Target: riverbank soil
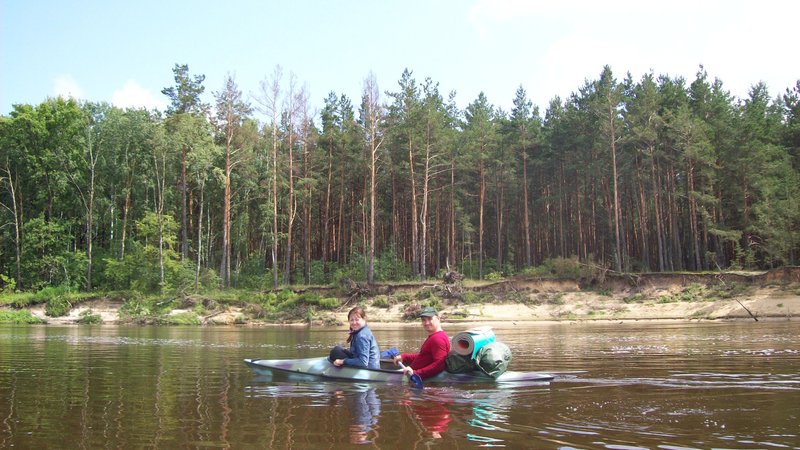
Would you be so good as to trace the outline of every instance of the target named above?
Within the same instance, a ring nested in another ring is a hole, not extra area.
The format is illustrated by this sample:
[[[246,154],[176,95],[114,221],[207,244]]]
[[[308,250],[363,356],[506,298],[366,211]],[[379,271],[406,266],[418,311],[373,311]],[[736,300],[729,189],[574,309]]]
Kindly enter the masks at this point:
[[[563,280],[540,277],[518,277],[467,287],[463,284],[424,283],[371,286],[372,295],[342,300],[344,305],[337,312],[319,312],[312,318],[311,324],[341,325],[347,323],[346,313],[354,304],[365,305],[370,324],[395,324],[413,320],[415,311],[423,303],[436,303],[444,322],[594,321],[655,320],[791,319],[800,315],[800,267],[786,267],[763,272],[683,273],[607,274],[601,279]],[[68,315],[56,318],[46,317],[42,305],[31,308],[31,313],[51,324],[76,322],[86,310],[101,317],[103,323],[117,323],[123,300],[95,299],[76,305]],[[227,306],[199,318],[201,324],[266,324],[246,315],[247,307]],[[172,313],[179,314],[186,311],[176,309]],[[308,324],[308,319],[297,322]]]

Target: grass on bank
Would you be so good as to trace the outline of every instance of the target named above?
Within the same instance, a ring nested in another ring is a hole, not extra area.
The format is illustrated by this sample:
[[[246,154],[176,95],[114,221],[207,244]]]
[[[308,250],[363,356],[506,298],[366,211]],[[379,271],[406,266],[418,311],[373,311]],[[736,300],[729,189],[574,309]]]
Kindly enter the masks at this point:
[[[35,316],[28,310],[0,310],[0,323],[7,324],[41,324],[45,322]]]

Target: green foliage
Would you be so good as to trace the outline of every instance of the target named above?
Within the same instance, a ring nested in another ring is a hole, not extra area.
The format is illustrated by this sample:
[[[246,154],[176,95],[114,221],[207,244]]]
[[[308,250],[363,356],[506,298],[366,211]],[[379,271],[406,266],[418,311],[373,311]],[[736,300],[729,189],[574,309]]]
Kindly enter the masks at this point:
[[[622,205],[635,205],[639,214],[622,214],[621,230],[639,230],[638,240],[651,246],[629,245],[618,263],[627,270],[688,270],[762,268],[798,264],[800,252],[800,161],[798,153],[800,87],[776,98],[760,83],[744,99],[736,99],[701,69],[688,87],[683,79],[651,74],[619,82],[606,66],[596,80],[589,79],[567,99],[552,102],[542,118],[519,89],[510,117],[482,95],[462,109],[443,97],[432,79],[418,85],[410,70],[403,74],[398,92],[390,93],[379,169],[375,279],[380,282],[411,280],[411,243],[404,240],[411,226],[426,226],[431,270],[454,251],[462,260],[447,262],[468,278],[496,280],[517,273],[526,253],[547,259],[540,266],[521,268],[523,274],[582,280],[601,279],[615,252],[614,221],[605,180],[612,165],[610,124],[615,126],[617,176]],[[87,288],[87,243],[93,242],[92,288],[174,294],[194,290],[194,256],[203,253],[202,290],[218,287],[220,255],[224,159],[213,140],[214,130],[199,100],[203,76],[191,77],[187,66],[175,66],[176,86],[165,90],[172,102],[167,115],[54,97],[36,105],[20,104],[0,120],[0,237],[0,289],[34,291],[56,284],[76,290]],[[279,117],[261,134],[244,104],[235,108],[242,127],[228,127],[237,150],[230,180],[234,187],[230,243],[235,255],[233,285],[248,290],[273,290],[272,272],[264,264],[272,243],[278,241],[283,258],[290,214],[307,207],[318,208],[309,224],[298,215],[295,236],[312,240],[308,280],[295,251],[290,279],[322,286],[345,278],[365,280],[364,204],[358,200],[368,168],[357,110],[346,96],[327,98],[320,125],[307,130],[314,162],[295,180],[296,208],[282,204],[273,218],[272,193],[284,201],[289,190],[288,172],[279,170],[276,193],[267,175],[277,161],[256,156],[255,149],[287,148],[289,135]],[[430,207],[425,225],[407,208],[411,171],[433,189],[427,205],[418,190],[418,206]],[[179,228],[184,180],[192,187],[192,226],[185,234],[189,257],[182,263]],[[96,190],[91,229],[87,231],[87,199],[91,181]],[[536,237],[534,248],[525,249],[524,210]],[[7,274],[15,274],[17,244],[21,251],[21,277],[13,287]],[[203,207],[203,249],[197,249],[198,205]],[[535,186],[538,194],[523,209],[521,192]],[[686,246],[665,252],[654,244],[665,240]],[[315,199],[328,198],[324,218]],[[16,242],[15,221],[20,220],[22,242]],[[523,186],[522,161],[525,165],[530,186]],[[435,163],[433,172],[423,173],[426,161]],[[456,222],[450,242],[450,213]],[[603,255],[604,261],[594,261],[590,252]],[[668,214],[658,216],[657,200]],[[163,249],[163,280],[158,250]],[[100,157],[90,164],[88,150]],[[236,94],[235,82],[225,94]],[[272,219],[280,228],[273,236]],[[409,168],[409,155],[418,165]],[[580,249],[581,259],[569,254]]]
[[[751,287],[743,283],[731,282],[730,283],[718,284],[708,287],[707,297],[710,299],[716,298],[723,299],[727,299],[739,296],[746,295],[751,289]]]
[[[356,252],[350,255],[348,264],[344,266],[334,265],[336,264],[323,265],[319,263],[315,266],[312,265],[312,284],[329,284],[345,278],[356,280],[362,280],[366,279],[366,261],[364,255]],[[391,248],[383,251],[376,256],[375,267],[375,282],[400,281],[408,280],[412,278],[409,265],[404,261]],[[318,272],[324,268],[328,271],[328,276],[322,276]]]
[[[152,315],[153,307],[152,303],[140,296],[134,296],[124,302],[119,311],[120,318],[125,320],[140,321]]]
[[[528,294],[524,291],[512,291],[505,294],[504,300],[509,303],[517,303],[524,304],[528,303]]]
[[[86,253],[70,251],[70,245],[64,245],[72,240],[70,232],[74,225],[68,221],[51,219],[46,221],[42,216],[28,221],[23,225],[22,262],[22,269],[26,276],[26,287],[30,290],[37,290],[50,285],[65,285],[77,290],[84,285],[87,263]]]
[[[563,299],[564,294],[562,293],[558,293],[547,300],[547,303],[553,305],[563,305],[565,304],[564,297]]]
[[[52,317],[58,317],[63,316],[68,314],[72,306],[68,299],[63,295],[59,295],[52,297],[48,300],[45,308],[45,312],[47,316]]]
[[[42,320],[35,316],[30,311],[24,310],[4,310],[0,310],[0,323],[9,324],[39,324],[44,323]]]
[[[82,311],[79,317],[76,322],[80,324],[89,324],[87,325],[96,324],[102,324],[102,318],[99,314],[94,314],[91,309],[87,309]]]
[[[483,303],[491,301],[493,297],[489,293],[467,290],[462,293],[462,298],[464,303],[468,304]]]
[[[397,302],[405,304],[410,303],[413,299],[413,295],[407,292],[402,292],[398,294],[397,293],[396,298]]]
[[[156,214],[148,213],[142,221],[137,222],[137,228],[143,235],[148,237],[146,246],[136,242],[131,243],[130,247],[123,260],[108,258],[103,260],[105,267],[104,278],[108,284],[104,287],[111,290],[126,290],[131,289],[145,293],[166,292],[176,290],[183,291],[193,289],[195,277],[193,264],[187,260],[181,263],[179,254],[169,247],[163,248],[164,284],[161,283],[160,255],[157,245],[158,241],[157,218]],[[164,216],[165,239],[165,244],[174,243],[176,239],[174,235],[177,227],[173,218]],[[205,284],[216,280],[216,276],[210,269],[203,272],[202,280],[205,287],[211,287]]]
[[[585,277],[587,273],[586,267],[582,265],[576,257],[570,258],[555,258],[549,261],[552,272],[557,278],[568,279],[579,279]]]
[[[198,315],[194,312],[189,311],[176,314],[172,314],[159,317],[156,321],[157,324],[166,325],[199,325],[200,321]]]
[[[492,271],[485,276],[485,279],[491,281],[499,281],[503,279],[503,277],[502,273]]]
[[[36,304],[40,303],[44,303],[55,297],[65,297],[70,294],[71,294],[72,290],[69,286],[63,285],[59,285],[57,286],[48,286],[43,288],[34,294],[32,303]]]
[[[389,301],[387,296],[383,295],[379,295],[374,298],[372,304],[373,307],[380,308],[388,309],[391,305]]]
[[[605,265],[597,263],[583,263],[575,256],[567,258],[560,257],[548,259],[538,266],[524,268],[521,273],[528,276],[547,277],[552,277],[560,279],[570,279],[574,280],[587,279],[593,279],[604,280]]]
[[[622,299],[623,303],[627,304],[634,303],[643,303],[645,299],[644,295],[640,293],[637,293],[630,296],[627,296]]]
[[[460,271],[465,277],[475,279],[480,279],[480,273],[479,262],[476,260],[462,262]],[[483,266],[484,274],[495,272],[499,272],[496,260],[491,258],[485,258]]]
[[[19,292],[15,293],[10,293],[0,294],[0,305],[8,305],[14,308],[22,308],[34,305],[37,302],[35,297],[35,293],[29,292]]]
[[[543,264],[538,266],[531,266],[525,267],[521,270],[521,274],[526,276],[537,277],[550,276],[551,274],[552,267],[546,264]]]
[[[267,270],[264,264],[263,258],[259,257],[253,257],[245,260],[239,269],[234,275],[236,288],[242,289],[253,290],[268,289],[272,284],[271,272]]]
[[[16,289],[16,280],[1,273],[0,274],[0,295],[8,293],[13,293]]]
[[[317,306],[322,309],[327,310],[332,310],[339,307],[340,303],[339,299],[335,298],[324,298],[318,294],[308,292],[302,294],[297,297],[298,301],[306,305],[311,306]]]
[[[680,292],[661,296],[656,303],[692,302],[705,301],[709,298],[709,292],[706,286],[698,283],[694,283],[682,288]]]
[[[342,305],[338,298],[329,297],[331,298],[324,298],[320,299],[319,304],[320,307],[327,310],[332,310],[337,308]]]
[[[375,281],[399,281],[408,280],[412,278],[410,266],[403,261],[399,256],[393,247],[383,251],[377,256],[375,266]]]

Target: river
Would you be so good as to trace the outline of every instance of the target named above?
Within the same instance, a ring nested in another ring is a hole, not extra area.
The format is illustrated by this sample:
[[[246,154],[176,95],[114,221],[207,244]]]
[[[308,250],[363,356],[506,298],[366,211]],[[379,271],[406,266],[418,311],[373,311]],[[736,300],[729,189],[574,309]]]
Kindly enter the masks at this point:
[[[533,448],[679,449],[696,448],[800,448],[800,329],[795,321],[774,321],[577,323],[509,325],[495,328],[495,335],[513,350],[512,370],[555,372],[557,378],[550,384],[427,386],[421,391],[398,386],[328,382],[279,382],[260,379],[241,361],[245,358],[297,358],[323,355],[346,336],[341,328],[266,327],[0,326],[0,448],[314,448]],[[425,335],[419,326],[399,326],[372,330],[383,346],[409,351],[417,349]],[[451,337],[466,326],[444,323]]]

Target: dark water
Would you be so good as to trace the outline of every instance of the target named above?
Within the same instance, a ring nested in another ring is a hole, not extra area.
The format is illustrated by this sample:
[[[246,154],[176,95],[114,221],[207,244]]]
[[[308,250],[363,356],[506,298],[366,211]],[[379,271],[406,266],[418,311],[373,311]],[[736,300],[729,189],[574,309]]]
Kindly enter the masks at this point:
[[[0,448],[344,448],[364,446],[375,448],[608,448],[612,449],[759,448],[800,448],[800,329],[796,322],[740,322],[726,323],[657,323],[532,325],[495,328],[497,338],[510,346],[514,355],[511,370],[560,372],[552,384],[442,386],[416,391],[403,387],[371,384],[271,382],[259,379],[242,362],[242,358],[287,358],[320,356],[345,337],[341,329],[271,328],[175,328],[92,326],[0,326]],[[380,343],[413,351],[424,337],[420,328],[373,329]],[[451,336],[465,327],[446,323]]]

